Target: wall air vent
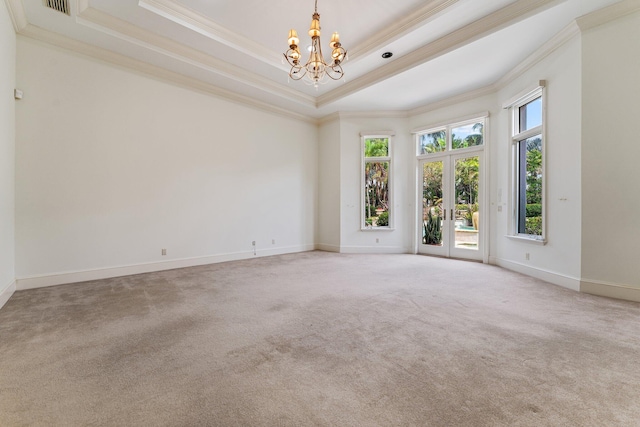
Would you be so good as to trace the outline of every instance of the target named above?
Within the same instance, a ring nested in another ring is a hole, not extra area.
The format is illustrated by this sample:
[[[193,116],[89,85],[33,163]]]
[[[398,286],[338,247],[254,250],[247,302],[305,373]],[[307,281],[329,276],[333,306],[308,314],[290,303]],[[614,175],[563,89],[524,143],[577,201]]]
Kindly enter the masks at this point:
[[[44,5],[47,7],[52,9],[63,13],[67,15],[71,15],[70,14],[69,0],[44,0]]]

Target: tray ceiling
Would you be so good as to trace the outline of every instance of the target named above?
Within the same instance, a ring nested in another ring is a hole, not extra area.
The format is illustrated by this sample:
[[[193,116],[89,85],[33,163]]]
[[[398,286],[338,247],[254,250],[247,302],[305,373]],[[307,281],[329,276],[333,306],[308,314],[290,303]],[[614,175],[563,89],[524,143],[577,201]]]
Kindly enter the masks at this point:
[[[343,45],[349,52],[349,59],[344,64],[345,78],[316,88],[301,81],[288,81],[288,68],[283,61],[288,29],[298,29],[302,50],[310,43],[307,33],[315,0],[281,2],[213,0],[69,0],[70,15],[48,8],[44,0],[7,0],[19,33],[180,82],[198,89],[299,116],[319,118],[338,111],[397,110],[405,111],[493,85],[533,53],[583,15],[614,4],[628,4],[630,0],[430,0],[426,1],[410,0],[318,0],[318,11],[321,17],[323,46],[326,50],[332,32],[339,31]],[[389,59],[380,57],[387,50],[395,55]]]

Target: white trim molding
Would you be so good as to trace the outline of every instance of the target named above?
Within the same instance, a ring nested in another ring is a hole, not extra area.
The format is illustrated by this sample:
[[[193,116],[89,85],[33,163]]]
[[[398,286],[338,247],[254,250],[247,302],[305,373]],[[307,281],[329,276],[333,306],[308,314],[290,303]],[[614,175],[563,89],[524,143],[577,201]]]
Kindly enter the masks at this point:
[[[317,251],[318,250],[328,252],[339,253],[340,251],[340,246],[338,245],[334,245],[321,243],[315,245]]]
[[[317,106],[321,107],[339,100],[347,96],[429,61],[437,58],[456,49],[467,45],[527,18],[534,14],[558,4],[565,0],[519,0],[496,11],[411,52],[393,61],[349,82],[325,94],[319,96],[317,100]]]
[[[27,18],[24,10],[23,5],[21,0],[5,0],[8,12],[16,33],[18,33],[24,29],[28,24]]]
[[[447,9],[457,3],[460,0],[431,0],[425,5],[420,7],[416,10],[400,19],[391,26],[381,31],[377,31],[372,34],[361,44],[349,50],[349,59],[351,62],[356,61],[360,58],[377,50],[382,46],[388,45],[415,29],[425,25],[431,21]]]
[[[583,279],[580,284],[580,291],[584,293],[600,296],[637,302],[640,302],[640,287],[637,287],[629,285],[617,284],[593,280],[591,279]]]
[[[490,111],[484,111],[474,114],[469,114],[462,116],[457,117],[454,119],[444,121],[440,121],[435,124],[416,127],[409,132],[414,135],[419,134],[426,133],[432,130],[448,127],[454,127],[457,125],[477,119],[487,119],[490,115]]]
[[[412,252],[408,249],[403,247],[393,246],[346,246],[342,245],[339,252],[346,254],[411,254]],[[374,231],[380,231],[379,229]]]
[[[96,9],[89,7],[76,17],[76,22],[101,32],[174,59],[260,90],[312,108],[316,105],[314,97],[300,92],[290,86],[277,83],[256,73],[242,69],[191,47],[183,45],[168,38],[161,36],[109,15]]]
[[[613,4],[609,6],[586,15],[577,19],[577,24],[583,32],[630,14],[640,11],[640,0],[625,0]]]
[[[149,11],[208,38],[251,56],[269,65],[288,71],[288,67],[283,66],[281,61],[282,57],[280,53],[267,49],[262,45],[227,28],[222,26],[205,16],[173,0],[139,0],[137,5]]]
[[[489,262],[491,264],[535,278],[565,288],[575,291],[580,291],[580,279],[578,278],[547,270],[538,268],[507,260],[495,257],[490,257]]]
[[[156,78],[166,82],[221,98],[249,107],[277,115],[304,121],[313,124],[317,124],[317,119],[291,110],[275,106],[194,78],[189,77],[163,68],[104,49],[87,44],[43,29],[30,24],[18,34],[22,36],[50,45],[111,64],[135,72]]]
[[[23,290],[90,281],[147,273],[226,262],[278,255],[311,251],[315,249],[315,245],[300,245],[266,250],[248,251],[213,255],[200,257],[177,259],[166,261],[96,269],[17,278],[16,283],[16,290]]]
[[[0,309],[7,303],[16,290],[16,282],[15,280],[10,283],[0,290]]]

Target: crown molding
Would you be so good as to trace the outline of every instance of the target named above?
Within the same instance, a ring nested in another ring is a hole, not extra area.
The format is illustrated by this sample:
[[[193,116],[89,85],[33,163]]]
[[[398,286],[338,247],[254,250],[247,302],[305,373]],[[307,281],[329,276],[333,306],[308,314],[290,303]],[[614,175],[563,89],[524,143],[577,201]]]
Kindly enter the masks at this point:
[[[316,121],[318,126],[326,124],[340,119],[340,115],[339,112],[335,112],[320,118]]]
[[[381,112],[336,112],[321,118],[317,123],[324,124],[336,120],[344,118],[372,118],[407,117],[411,118],[434,111],[466,102],[485,96],[493,95],[547,57],[552,53],[581,33],[575,21],[567,26],[546,43],[535,51],[516,67],[503,76],[494,83],[483,87],[452,96],[417,107],[406,111]]]
[[[419,8],[405,17],[400,19],[397,23],[381,31],[370,37],[363,43],[349,50],[349,59],[352,61],[368,54],[375,50],[396,40],[405,35],[414,29],[427,23],[433,19],[442,12],[460,0],[432,0],[425,5]]]
[[[483,37],[496,32],[508,26],[521,21],[544,9],[549,8],[567,0],[520,0],[505,7],[444,36],[370,72],[366,75],[355,79],[325,94],[318,97],[317,104],[320,107],[336,101],[372,85],[380,82],[392,76],[396,75],[478,40]]]
[[[481,88],[466,92],[450,97],[415,108],[408,111],[408,116],[413,117],[458,104],[485,96],[494,94],[497,90],[495,85],[492,84]]]
[[[11,20],[14,27],[15,32],[18,33],[24,29],[28,24],[28,23],[22,2],[21,0],[4,0]]]
[[[614,20],[636,12],[640,10],[640,0],[624,0],[586,15],[577,19],[577,24],[583,32]]]
[[[95,59],[169,83],[227,100],[244,106],[280,116],[313,124],[317,124],[317,119],[312,117],[266,103],[219,87],[142,61],[60,35],[29,24],[19,34],[42,43],[54,46]]]
[[[497,90],[501,89],[529,70],[548,56],[564,45],[575,37],[581,34],[577,22],[573,21],[564,28],[515,67],[499,79],[494,85]]]
[[[322,117],[317,120],[317,125],[323,125],[337,120],[348,119],[387,119],[391,118],[406,119],[410,118],[408,111],[402,110],[391,110],[387,111],[338,111]]]
[[[405,110],[392,110],[384,111],[338,111],[322,117],[317,122],[319,126],[336,120],[349,119],[387,119],[392,118],[405,119],[409,118],[409,113]]]
[[[222,26],[205,16],[173,0],[139,0],[137,5],[151,12],[218,42],[258,59],[267,64],[286,71],[285,67],[281,66],[282,58],[281,54],[266,48],[262,45]]]
[[[380,119],[385,118],[399,118],[403,119],[409,117],[408,112],[404,110],[390,110],[386,111],[382,110],[383,111],[342,111],[338,112],[340,119],[367,119],[376,118]]]
[[[226,62],[213,57],[203,52],[158,35],[95,9],[90,7],[81,10],[79,9],[76,21],[81,24],[101,32],[163,55],[200,68],[263,91],[306,106],[315,107],[316,103],[315,97],[304,94],[288,86],[280,84],[254,73],[232,65]]]
[[[410,133],[413,135],[431,132],[436,129],[443,128],[449,126],[454,127],[467,122],[467,123],[473,120],[489,118],[491,112],[487,111],[482,111],[472,114],[467,114],[463,116],[458,116],[445,120],[441,120],[436,123],[429,124],[417,127],[411,130]]]
[[[89,8],[89,0],[76,0],[77,10],[76,9],[76,14],[80,14]]]

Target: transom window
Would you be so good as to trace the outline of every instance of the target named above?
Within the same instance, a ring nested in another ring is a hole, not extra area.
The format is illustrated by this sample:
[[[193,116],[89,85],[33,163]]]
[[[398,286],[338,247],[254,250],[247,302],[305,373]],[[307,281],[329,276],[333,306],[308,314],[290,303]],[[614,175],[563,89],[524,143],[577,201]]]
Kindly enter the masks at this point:
[[[418,135],[418,155],[425,155],[479,146],[484,145],[484,139],[483,135],[484,127],[484,120],[479,119],[460,124],[451,125],[433,129],[425,132]]]

